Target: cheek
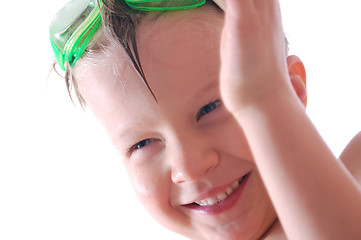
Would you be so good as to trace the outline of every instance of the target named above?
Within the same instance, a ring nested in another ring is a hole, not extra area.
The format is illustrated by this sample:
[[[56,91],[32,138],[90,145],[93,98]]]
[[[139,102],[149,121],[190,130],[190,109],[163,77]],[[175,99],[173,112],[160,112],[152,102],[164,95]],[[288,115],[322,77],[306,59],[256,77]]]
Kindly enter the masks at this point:
[[[231,115],[223,124],[223,127],[217,129],[214,135],[217,137],[213,137],[217,142],[218,149],[229,154],[248,161],[254,163],[254,160],[245,135],[242,129],[236,121]]]
[[[136,194],[139,199],[153,217],[157,218],[161,215],[169,211],[169,206],[170,178],[169,174],[164,173],[161,168],[157,167],[147,166],[141,166],[137,165],[132,167],[126,167],[129,176],[133,187]]]
[[[180,211],[170,205],[170,197],[171,175],[166,171],[162,171],[162,168],[158,165],[154,163],[155,167],[147,166],[143,168],[139,166],[131,168],[126,168],[136,194],[142,204],[153,218],[165,227],[173,231],[181,233],[185,231],[190,227],[186,218]]]

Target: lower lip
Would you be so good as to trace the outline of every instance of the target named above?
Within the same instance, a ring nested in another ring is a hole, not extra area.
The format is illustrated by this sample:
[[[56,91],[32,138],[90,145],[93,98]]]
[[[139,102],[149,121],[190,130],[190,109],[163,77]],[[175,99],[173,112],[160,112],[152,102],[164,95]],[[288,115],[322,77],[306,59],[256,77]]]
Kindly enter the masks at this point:
[[[194,204],[190,204],[185,206],[195,211],[205,214],[211,215],[215,215],[228,210],[234,206],[241,195],[245,187],[250,174],[251,173],[248,173],[240,184],[237,189],[232,192],[226,199],[221,202],[217,204],[206,206],[201,206]]]

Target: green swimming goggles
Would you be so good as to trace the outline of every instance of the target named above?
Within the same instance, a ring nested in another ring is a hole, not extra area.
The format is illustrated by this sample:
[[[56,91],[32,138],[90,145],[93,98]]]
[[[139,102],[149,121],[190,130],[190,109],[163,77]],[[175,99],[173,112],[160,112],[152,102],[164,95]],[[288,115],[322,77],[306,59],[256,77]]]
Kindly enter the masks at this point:
[[[54,18],[49,29],[51,43],[56,59],[62,70],[66,70],[65,63],[66,62],[72,67],[74,66],[77,60],[81,57],[89,43],[101,25],[100,9],[97,0],[72,0],[61,9]],[[131,8],[143,11],[157,11],[180,10],[194,8],[203,5],[207,0],[124,0]],[[218,2],[223,0],[217,0]]]

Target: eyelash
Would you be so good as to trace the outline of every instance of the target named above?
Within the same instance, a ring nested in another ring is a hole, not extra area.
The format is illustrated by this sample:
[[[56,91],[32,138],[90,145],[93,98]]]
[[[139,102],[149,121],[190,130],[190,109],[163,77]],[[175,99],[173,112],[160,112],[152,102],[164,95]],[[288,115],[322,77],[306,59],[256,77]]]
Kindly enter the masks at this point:
[[[215,100],[217,101],[214,101],[208,104],[201,108],[197,115],[197,121],[201,119],[200,118],[216,109],[216,108],[220,106],[221,102],[220,100]]]
[[[216,108],[220,106],[221,102],[220,100],[216,100],[216,101],[211,102],[200,109],[200,110],[197,115],[197,121],[201,119],[200,118],[216,109]],[[128,152],[128,156],[129,156],[135,151],[145,147],[153,142],[157,140],[158,139],[145,139],[139,142],[138,142],[129,148]]]
[[[129,156],[135,151],[147,146],[148,145],[152,143],[154,141],[156,141],[156,139],[145,139],[135,144],[131,147],[129,148],[128,153]]]

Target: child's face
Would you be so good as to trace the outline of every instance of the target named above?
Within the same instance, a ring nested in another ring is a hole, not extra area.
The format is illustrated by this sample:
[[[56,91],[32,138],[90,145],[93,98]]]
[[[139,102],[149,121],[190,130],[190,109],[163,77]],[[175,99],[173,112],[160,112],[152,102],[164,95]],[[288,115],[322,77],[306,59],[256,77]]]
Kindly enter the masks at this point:
[[[259,238],[275,220],[276,215],[264,187],[242,130],[220,101],[219,80],[220,59],[219,47],[223,16],[211,6],[204,7],[183,12],[165,14],[157,20],[144,20],[137,30],[137,38],[140,57],[145,74],[158,102],[154,98],[127,61],[122,52],[114,48],[109,55],[100,57],[101,61],[95,69],[91,63],[79,69],[80,89],[89,107],[102,122],[123,159],[132,183],[138,196],[154,218],[168,228],[194,239],[240,239]],[[226,197],[222,202],[208,206],[199,206],[193,202],[209,198],[217,198],[217,194],[222,199]],[[246,175],[246,179],[234,191],[231,184],[240,180]]]

